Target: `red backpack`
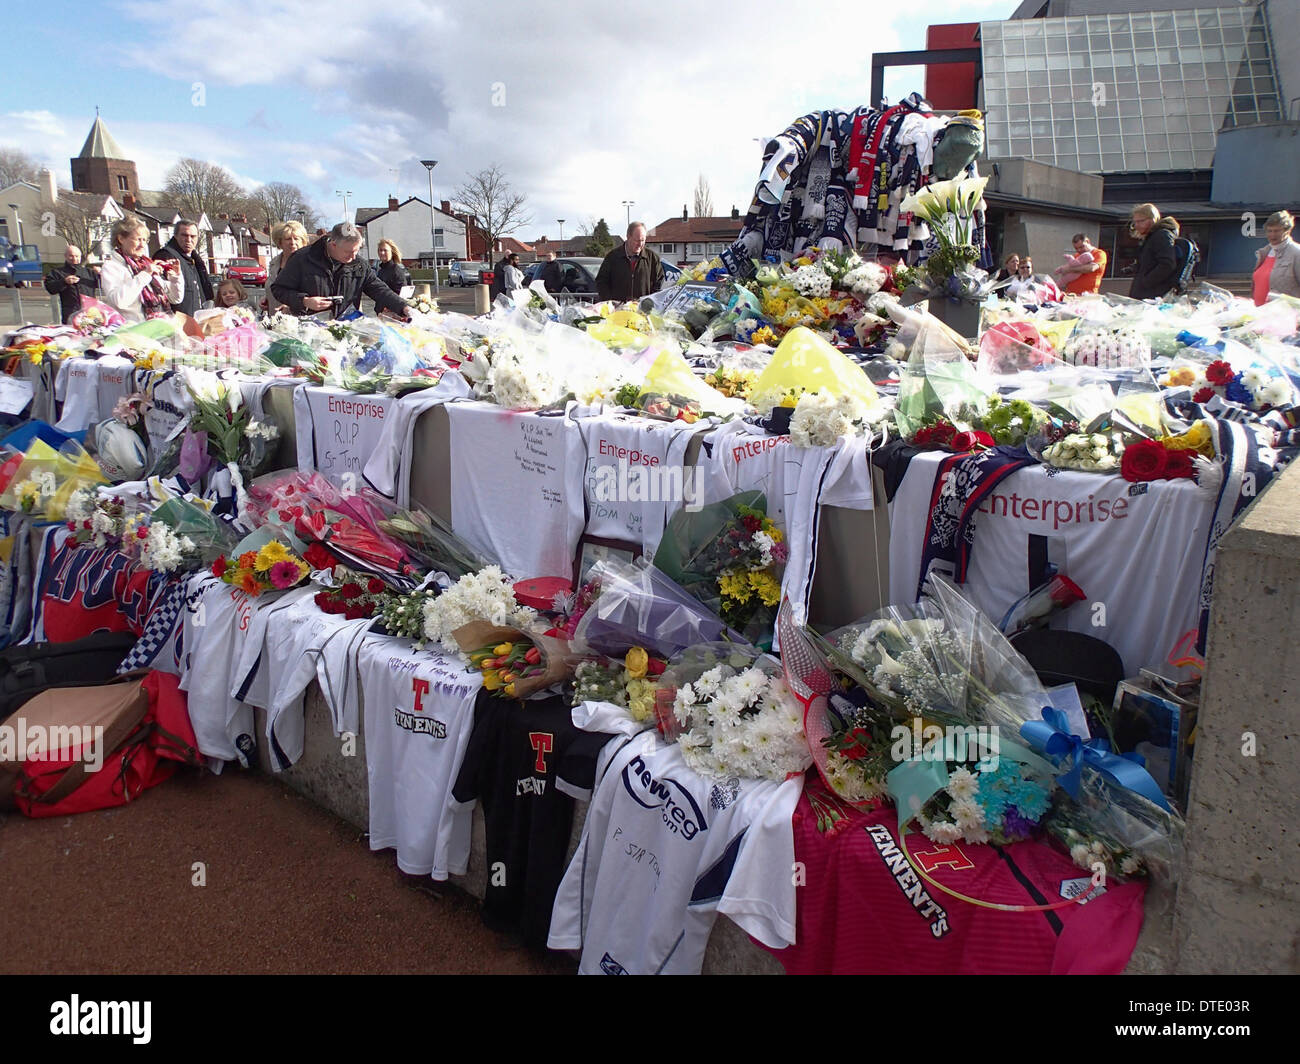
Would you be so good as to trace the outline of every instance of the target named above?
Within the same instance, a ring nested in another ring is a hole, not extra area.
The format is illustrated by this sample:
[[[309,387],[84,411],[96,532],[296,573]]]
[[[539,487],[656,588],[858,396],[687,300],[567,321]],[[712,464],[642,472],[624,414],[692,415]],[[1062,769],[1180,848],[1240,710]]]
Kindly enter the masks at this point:
[[[96,769],[88,768],[86,746],[65,744],[52,754],[44,749],[29,759],[21,749],[16,761],[0,762],[0,800],[11,797],[20,812],[34,818],[66,815],[123,805],[171,776],[180,763],[200,768],[203,763],[177,676],[152,670],[145,674],[128,674],[111,683],[91,687],[53,689],[33,698],[4,723],[18,735],[30,734],[34,728],[101,728],[102,764]],[[7,786],[6,767],[17,778]]]

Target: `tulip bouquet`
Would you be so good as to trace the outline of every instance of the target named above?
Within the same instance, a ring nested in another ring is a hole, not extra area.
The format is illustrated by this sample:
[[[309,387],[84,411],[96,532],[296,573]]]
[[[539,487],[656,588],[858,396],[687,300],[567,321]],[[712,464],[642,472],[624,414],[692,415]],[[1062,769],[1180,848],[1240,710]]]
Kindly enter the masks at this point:
[[[655,715],[656,678],[662,675],[668,664],[664,659],[652,656],[642,647],[632,647],[622,661],[614,659],[587,660],[579,663],[575,672],[575,684],[571,702],[575,706],[585,701],[600,701],[626,708],[633,720],[639,723],[649,723]]]

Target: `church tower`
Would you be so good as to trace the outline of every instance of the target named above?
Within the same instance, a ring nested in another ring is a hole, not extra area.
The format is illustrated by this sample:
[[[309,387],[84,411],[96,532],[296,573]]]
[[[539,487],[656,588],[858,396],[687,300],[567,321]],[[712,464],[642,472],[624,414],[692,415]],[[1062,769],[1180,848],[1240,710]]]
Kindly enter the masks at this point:
[[[130,210],[138,200],[140,192],[136,164],[124,157],[124,153],[97,114],[94,123],[79,155],[71,160],[72,191],[87,192],[111,196]]]

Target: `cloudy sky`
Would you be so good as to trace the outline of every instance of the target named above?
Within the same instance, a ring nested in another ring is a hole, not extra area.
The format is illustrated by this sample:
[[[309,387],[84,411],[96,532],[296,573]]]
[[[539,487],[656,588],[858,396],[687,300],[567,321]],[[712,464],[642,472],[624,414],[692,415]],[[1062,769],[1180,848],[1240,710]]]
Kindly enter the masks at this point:
[[[183,155],[221,163],[248,185],[282,179],[299,185],[326,219],[343,217],[342,190],[350,191],[349,207],[384,204],[388,195],[428,197],[422,158],[435,158],[434,198],[450,198],[467,174],[497,162],[529,203],[533,220],[516,234],[525,239],[575,231],[578,223],[603,216],[618,233],[626,216],[622,200],[633,199],[632,214],[654,225],[689,205],[698,174],[709,180],[716,214],[749,206],[763,139],[809,110],[855,107],[868,101],[871,52],[923,48],[926,24],[1006,18],[1018,0],[950,0],[928,15],[916,4],[829,0],[801,5],[784,0],[716,4],[670,0],[627,6],[608,1],[410,0],[368,8],[351,0],[261,0],[248,6],[202,0],[103,0],[94,6],[47,0],[7,11],[8,75],[0,81],[0,146],[22,147],[70,183],[68,159],[79,151],[98,107],[112,135],[137,163],[143,188],[160,188],[166,168]],[[889,98],[924,89],[922,71],[910,68],[886,77]],[[34,61],[28,69],[13,53],[17,43]]]

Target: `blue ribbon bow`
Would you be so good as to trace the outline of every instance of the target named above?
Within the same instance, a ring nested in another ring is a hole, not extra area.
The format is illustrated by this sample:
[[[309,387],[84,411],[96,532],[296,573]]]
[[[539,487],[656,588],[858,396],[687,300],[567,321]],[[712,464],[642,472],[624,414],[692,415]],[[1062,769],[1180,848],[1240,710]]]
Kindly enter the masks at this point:
[[[1112,782],[1141,795],[1168,812],[1170,808],[1159,787],[1145,768],[1145,759],[1136,753],[1124,754],[1112,753],[1108,740],[1100,738],[1085,741],[1070,731],[1069,722],[1062,711],[1050,706],[1042,708],[1042,721],[1028,721],[1021,725],[1020,734],[1031,746],[1059,766],[1069,762],[1069,768],[1057,779],[1070,796],[1078,798],[1082,766],[1086,763]]]

